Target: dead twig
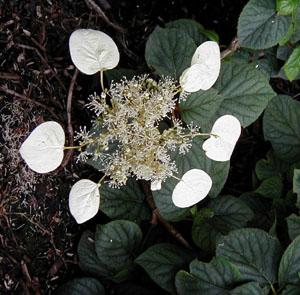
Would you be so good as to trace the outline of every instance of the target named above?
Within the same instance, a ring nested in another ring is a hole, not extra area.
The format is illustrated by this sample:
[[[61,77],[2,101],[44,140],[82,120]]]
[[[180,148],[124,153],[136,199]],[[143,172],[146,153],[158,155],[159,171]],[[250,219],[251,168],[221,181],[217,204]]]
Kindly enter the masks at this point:
[[[72,121],[71,112],[72,102],[73,92],[76,80],[79,72],[77,68],[76,68],[73,76],[71,82],[68,93],[67,102],[67,117],[68,129],[67,127],[68,132],[69,142],[69,146],[74,146],[74,134],[72,125]],[[75,149],[68,149],[65,156],[63,161],[60,167],[62,168],[66,166],[69,162],[73,154],[74,150]]]
[[[21,76],[9,73],[1,72],[0,73],[0,79],[13,80],[20,80]]]
[[[8,94],[12,95],[17,98],[28,102],[32,104],[37,105],[47,110],[52,116],[58,120],[59,120],[59,117],[49,108],[45,105],[30,98],[30,97],[23,95],[20,94],[8,88],[7,85],[2,85],[1,87],[0,85],[0,90]]]
[[[169,232],[183,245],[187,248],[192,249],[191,245],[184,238],[173,226],[172,224],[161,216],[156,206],[150,190],[148,185],[146,182],[142,181],[142,186],[144,191],[146,195],[146,199],[150,207],[153,211],[152,212],[152,220],[150,221],[154,222],[158,219]]]
[[[92,0],[85,0],[86,3],[89,8],[96,11],[99,15],[107,24],[111,26],[115,29],[122,33],[126,33],[124,32],[128,31],[119,25],[111,22],[108,18],[104,13],[100,7]]]

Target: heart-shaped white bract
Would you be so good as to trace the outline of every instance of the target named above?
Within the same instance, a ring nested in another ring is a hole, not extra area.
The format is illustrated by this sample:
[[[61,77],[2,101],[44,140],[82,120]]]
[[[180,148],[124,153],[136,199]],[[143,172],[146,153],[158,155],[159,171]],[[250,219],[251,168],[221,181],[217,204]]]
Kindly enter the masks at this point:
[[[37,126],[31,133],[21,146],[20,151],[21,156],[30,168],[34,171],[40,173],[46,173],[54,170],[60,165],[62,161],[64,156],[64,152],[65,134],[63,129],[59,123],[52,121],[48,121]]]
[[[205,152],[207,157],[213,160],[218,161],[226,161],[230,160],[233,151],[237,141],[240,136],[241,132],[241,125],[238,119],[231,115],[224,115],[216,120],[212,128],[211,133],[212,134],[209,139],[204,142],[202,147]],[[218,135],[216,137],[212,135]]]
[[[202,170],[198,169],[191,169],[185,173],[182,177],[180,182],[176,185],[173,191],[172,196],[173,203],[178,207],[183,208],[189,207],[197,203],[205,198],[209,192],[212,186],[212,181],[210,177],[207,173]]]
[[[192,58],[191,66],[184,71],[180,77],[180,84],[184,91],[189,92],[195,92],[201,90],[207,90],[213,86],[217,79],[219,75],[221,65],[220,50],[219,46],[216,42],[212,41],[208,41],[201,44],[196,50]]]
[[[90,180],[86,179],[82,179],[77,182],[73,185],[69,194],[69,208],[72,215],[75,219],[78,224],[84,223],[86,221],[90,219],[96,215],[99,209],[100,202],[100,198],[99,185]]]
[[[100,31],[89,29],[80,29],[73,32],[70,37],[69,42],[69,46],[71,58],[75,66],[82,72],[88,75],[96,74],[98,71],[110,69],[115,68],[119,62],[119,58],[120,58],[118,49],[113,39],[106,34]]]

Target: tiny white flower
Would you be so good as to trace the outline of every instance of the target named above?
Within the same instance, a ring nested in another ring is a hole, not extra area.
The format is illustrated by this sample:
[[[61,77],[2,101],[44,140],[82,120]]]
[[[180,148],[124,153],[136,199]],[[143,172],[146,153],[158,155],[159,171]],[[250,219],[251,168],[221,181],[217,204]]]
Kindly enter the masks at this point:
[[[236,143],[241,133],[241,127],[240,123],[238,119],[231,115],[224,115],[216,120],[212,128],[211,132],[212,136],[204,142],[202,147],[205,152],[207,157],[213,160],[218,161],[229,161],[233,151]]]
[[[217,79],[219,75],[221,65],[220,50],[219,46],[216,42],[212,41],[208,41],[201,44],[196,50],[192,58],[191,66],[184,71],[180,77],[180,84],[184,91],[189,92],[195,92],[201,90],[207,90],[213,86]]]
[[[172,200],[176,207],[184,208],[189,207],[197,203],[205,198],[209,192],[212,186],[212,181],[210,177],[207,173],[202,170],[198,169],[191,169],[182,176],[181,180],[175,187],[172,194]]]
[[[20,151],[21,156],[30,168],[34,171],[40,173],[46,173],[55,170],[61,163],[63,159],[64,153],[65,134],[63,129],[59,123],[52,121],[48,121],[37,126],[31,133],[21,146]]]
[[[69,42],[69,47],[72,61],[79,70],[87,75],[91,75],[96,73],[102,70],[111,69],[117,66],[120,57],[118,49],[115,43],[111,37],[104,33],[100,31],[89,29],[80,29],[73,32],[70,37]]]
[[[161,181],[157,180],[156,181],[152,181],[151,184],[151,189],[152,191],[161,190]]]
[[[90,219],[96,215],[99,209],[100,202],[100,198],[99,185],[90,180],[86,179],[82,179],[77,182],[73,185],[69,194],[69,208],[72,215],[75,219],[78,224],[84,223],[86,221]]]

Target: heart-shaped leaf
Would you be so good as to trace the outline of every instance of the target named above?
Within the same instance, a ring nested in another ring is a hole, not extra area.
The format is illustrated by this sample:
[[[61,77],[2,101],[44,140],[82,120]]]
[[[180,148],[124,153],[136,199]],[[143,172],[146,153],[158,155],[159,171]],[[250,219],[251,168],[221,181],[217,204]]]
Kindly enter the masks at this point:
[[[82,179],[77,182],[73,185],[69,194],[69,205],[70,211],[73,216],[77,222],[77,223],[81,224],[95,216],[99,210],[100,200],[99,185],[90,180],[86,179]]]
[[[180,181],[175,187],[172,194],[172,198],[173,202],[177,207],[184,208],[189,207],[197,203],[206,197],[212,186],[212,181],[210,177],[207,173],[202,170],[198,169],[191,169],[185,173],[182,177]]]
[[[106,34],[100,31],[89,29],[80,29],[73,32],[70,37],[69,42],[69,46],[71,58],[76,67],[82,72],[88,75],[92,75],[99,71],[109,69],[116,67],[119,61],[119,52],[117,47],[113,39]]]
[[[241,131],[241,126],[239,120],[233,116],[229,115],[225,115],[217,119],[212,128],[210,138],[206,140],[203,144],[202,148],[206,152],[206,156],[213,160],[218,161],[229,161],[233,151],[236,143],[240,135]]]
[[[20,153],[22,157],[30,168],[34,171],[40,173],[46,173],[55,170],[61,163],[63,159],[64,153],[65,134],[63,129],[59,123],[53,121],[49,121],[41,124],[34,129],[26,140],[25,140],[20,149]]]

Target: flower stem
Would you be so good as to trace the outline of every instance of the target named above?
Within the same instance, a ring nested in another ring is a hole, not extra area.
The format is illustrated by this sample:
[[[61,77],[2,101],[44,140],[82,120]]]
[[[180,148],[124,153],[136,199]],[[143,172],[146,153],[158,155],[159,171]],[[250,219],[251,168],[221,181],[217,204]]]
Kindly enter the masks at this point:
[[[103,70],[101,70],[100,73],[100,79],[101,87],[103,91],[105,90],[104,85],[103,74]]]

